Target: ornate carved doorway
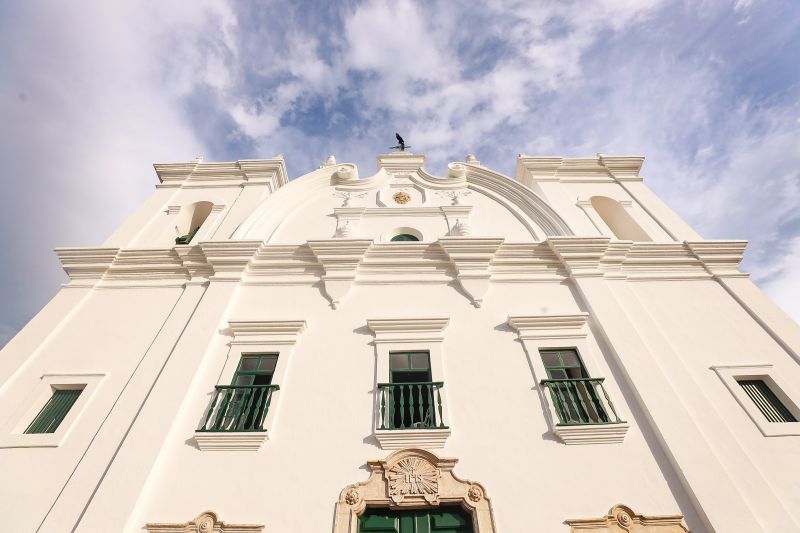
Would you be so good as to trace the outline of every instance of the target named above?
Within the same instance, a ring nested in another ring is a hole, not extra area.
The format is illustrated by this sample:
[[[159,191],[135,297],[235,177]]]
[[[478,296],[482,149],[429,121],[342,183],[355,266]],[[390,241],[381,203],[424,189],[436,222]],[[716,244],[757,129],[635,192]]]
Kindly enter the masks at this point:
[[[413,510],[395,511],[387,509],[367,509],[359,518],[359,533],[474,533],[471,514],[460,508],[453,506],[444,506],[434,510]]]
[[[458,478],[452,471],[458,459],[440,457],[426,450],[415,448],[406,448],[393,453],[383,460],[367,461],[371,472],[369,479],[346,486],[341,492],[336,507],[333,533],[496,533],[490,501],[483,486],[479,483]]]

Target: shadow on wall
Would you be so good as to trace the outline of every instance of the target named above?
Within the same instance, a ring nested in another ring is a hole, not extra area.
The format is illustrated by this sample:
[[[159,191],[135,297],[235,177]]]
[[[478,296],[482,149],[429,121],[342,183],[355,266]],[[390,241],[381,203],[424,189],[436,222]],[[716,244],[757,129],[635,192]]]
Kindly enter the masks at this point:
[[[631,216],[619,202],[610,198],[601,196],[593,196],[590,200],[592,206],[614,235],[621,240],[644,241],[650,241],[652,240],[636,221]]]

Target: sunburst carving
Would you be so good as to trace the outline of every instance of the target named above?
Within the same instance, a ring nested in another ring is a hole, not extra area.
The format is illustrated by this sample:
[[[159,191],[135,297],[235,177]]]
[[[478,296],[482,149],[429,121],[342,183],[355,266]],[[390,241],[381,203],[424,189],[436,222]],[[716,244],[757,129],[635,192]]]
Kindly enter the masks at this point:
[[[402,459],[387,472],[389,484],[389,496],[397,503],[401,502],[406,496],[422,495],[428,502],[434,502],[438,499],[440,471],[429,462],[419,457],[408,457]]]

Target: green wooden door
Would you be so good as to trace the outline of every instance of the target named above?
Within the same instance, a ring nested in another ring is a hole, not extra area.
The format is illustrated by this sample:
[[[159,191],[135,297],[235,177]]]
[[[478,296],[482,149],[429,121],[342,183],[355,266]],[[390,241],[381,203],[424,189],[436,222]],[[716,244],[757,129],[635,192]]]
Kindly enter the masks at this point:
[[[457,507],[444,507],[431,510],[394,511],[385,509],[367,509],[364,514],[359,517],[359,533],[473,533],[472,522],[469,513]]]

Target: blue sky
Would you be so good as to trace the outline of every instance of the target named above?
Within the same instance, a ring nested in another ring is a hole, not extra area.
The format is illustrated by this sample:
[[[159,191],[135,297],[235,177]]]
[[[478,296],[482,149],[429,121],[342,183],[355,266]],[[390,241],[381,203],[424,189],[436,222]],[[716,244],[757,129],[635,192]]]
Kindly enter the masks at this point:
[[[51,248],[98,245],[154,188],[153,162],[187,161],[202,153],[208,161],[285,155],[291,176],[308,173],[332,153],[369,171],[400,130],[416,151],[428,155],[430,171],[441,173],[447,162],[474,152],[484,164],[510,175],[517,154],[587,156],[597,153],[645,155],[645,181],[706,238],[749,239],[745,268],[795,319],[800,319],[800,1],[793,0],[686,0],[502,1],[228,2],[221,0],[174,1],[132,2],[6,2],[0,5],[0,155],[4,164],[0,243],[0,346],[44,305],[65,279]]]

